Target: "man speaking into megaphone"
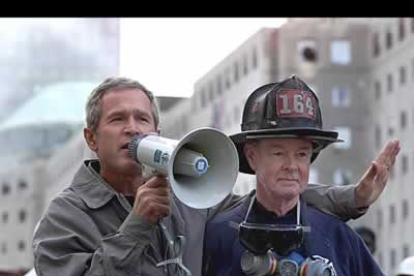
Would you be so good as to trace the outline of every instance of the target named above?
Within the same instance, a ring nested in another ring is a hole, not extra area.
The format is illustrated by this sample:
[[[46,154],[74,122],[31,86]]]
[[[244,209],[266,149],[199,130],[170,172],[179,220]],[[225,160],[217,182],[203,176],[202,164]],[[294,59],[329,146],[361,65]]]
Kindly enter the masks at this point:
[[[210,137],[197,137],[198,131],[186,136],[190,142],[182,138],[183,147],[202,154],[209,163],[208,171],[199,177],[173,173],[169,175],[158,174],[145,181],[142,172],[142,165],[129,155],[129,146],[134,136],[158,132],[159,112],[152,93],[135,80],[117,77],[107,79],[93,90],[86,104],[86,126],[84,130],[84,138],[90,149],[96,153],[97,159],[84,161],[74,176],[70,185],[54,198],[38,224],[33,238],[34,262],[36,273],[41,276],[119,275],[184,275],[190,273],[194,276],[201,275],[204,230],[206,222],[220,212],[236,206],[240,200],[238,196],[216,193],[225,199],[214,207],[201,209],[203,198],[207,201],[218,188],[217,182],[225,182],[227,175],[225,169],[233,170],[236,164],[213,164],[222,158],[216,153],[197,149],[198,144]],[[311,204],[326,212],[335,214],[344,218],[358,217],[357,207],[367,207],[379,197],[383,187],[375,185],[372,174],[366,174],[358,184],[341,187],[311,186],[304,194],[305,199]],[[220,134],[213,135],[217,140],[211,148],[220,148],[225,140]],[[198,206],[188,194],[201,194],[197,200],[202,203]],[[337,198],[348,199],[339,201],[335,204]],[[235,183],[227,183],[230,187]]]

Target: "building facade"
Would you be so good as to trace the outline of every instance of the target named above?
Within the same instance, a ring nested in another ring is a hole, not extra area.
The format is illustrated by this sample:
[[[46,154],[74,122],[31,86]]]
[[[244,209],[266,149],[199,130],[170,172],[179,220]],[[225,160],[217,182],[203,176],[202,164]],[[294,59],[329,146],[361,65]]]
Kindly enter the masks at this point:
[[[401,141],[402,148],[391,175],[389,183],[385,189],[384,194],[375,205],[371,207],[370,214],[373,218],[372,225],[377,235],[378,259],[385,271],[392,275],[401,260],[406,257],[414,254],[414,238],[411,231],[414,227],[414,203],[412,199],[414,195],[414,190],[412,185],[414,158],[414,148],[412,142],[414,131],[414,96],[412,92],[414,87],[414,18],[374,18],[369,21],[371,30],[369,47],[371,88],[369,92],[369,102],[370,114],[367,129],[370,142],[366,144],[371,154],[378,152],[387,140],[396,138]]]
[[[38,92],[21,106],[0,125],[0,143],[4,146],[0,147],[0,228],[0,270],[29,269],[33,261],[31,242],[34,228],[49,201],[50,196],[55,190],[57,185],[51,185],[58,175],[63,179],[63,171],[68,173],[73,172],[66,164],[80,159],[84,156],[71,147],[70,141],[81,132],[83,124],[84,104],[89,93],[95,87],[96,83],[82,83],[70,82],[51,85]],[[64,152],[66,157],[57,162],[53,162]],[[76,158],[71,158],[74,154]]]

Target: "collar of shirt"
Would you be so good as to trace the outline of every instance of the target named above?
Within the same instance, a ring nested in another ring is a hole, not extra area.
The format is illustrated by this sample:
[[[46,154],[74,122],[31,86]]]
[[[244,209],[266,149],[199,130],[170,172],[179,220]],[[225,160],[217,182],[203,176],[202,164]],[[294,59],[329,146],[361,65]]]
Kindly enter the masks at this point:
[[[99,170],[99,164],[98,160],[86,160],[82,165],[81,169],[77,172],[75,176],[71,185],[73,189],[82,199],[89,208],[93,209],[97,209],[107,204],[114,196],[118,196],[118,193],[107,183],[101,178],[99,174],[96,170],[100,171]]]

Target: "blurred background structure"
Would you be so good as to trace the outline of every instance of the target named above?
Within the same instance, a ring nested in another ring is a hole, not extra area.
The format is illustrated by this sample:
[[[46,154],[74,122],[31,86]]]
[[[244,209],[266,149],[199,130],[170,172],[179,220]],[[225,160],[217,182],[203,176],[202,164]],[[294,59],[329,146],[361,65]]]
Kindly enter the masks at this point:
[[[402,149],[388,184],[379,201],[374,204],[363,218],[348,223],[353,227],[366,227],[375,233],[375,257],[386,273],[392,275],[401,259],[414,254],[414,238],[409,229],[414,229],[414,188],[411,183],[414,177],[414,147],[410,142],[414,136],[414,69],[414,18],[291,18],[279,28],[264,28],[259,30],[194,83],[194,94],[190,98],[158,97],[161,108],[161,134],[177,140],[193,129],[204,126],[213,126],[231,135],[239,131],[244,101],[254,89],[268,82],[276,82],[296,73],[317,92],[320,98],[325,128],[338,130],[344,143],[331,146],[323,152],[313,165],[310,182],[343,185],[355,183],[388,139],[397,138],[401,140]],[[31,24],[18,38],[17,47],[4,36],[0,58],[6,66],[0,72],[4,79],[12,80],[10,85],[2,88],[12,92],[13,98],[0,99],[0,139],[2,143],[0,161],[0,270],[8,271],[28,270],[32,265],[31,237],[36,223],[54,195],[68,185],[82,159],[94,156],[85,145],[82,133],[84,100],[96,84],[108,76],[117,75],[119,71],[119,19],[67,19],[52,28],[46,24]],[[240,174],[234,192],[244,194],[254,188],[252,176]]]
[[[119,65],[119,19],[55,19],[54,24],[44,19],[10,19],[1,19],[1,43],[0,60],[3,65],[0,74],[2,81],[2,89],[0,105],[0,234],[0,271],[23,271],[33,266],[31,243],[32,234],[35,226],[50,199],[58,189],[50,183],[68,182],[80,160],[89,153],[79,138],[83,125],[84,105],[87,97],[94,86],[107,76],[117,74]]]

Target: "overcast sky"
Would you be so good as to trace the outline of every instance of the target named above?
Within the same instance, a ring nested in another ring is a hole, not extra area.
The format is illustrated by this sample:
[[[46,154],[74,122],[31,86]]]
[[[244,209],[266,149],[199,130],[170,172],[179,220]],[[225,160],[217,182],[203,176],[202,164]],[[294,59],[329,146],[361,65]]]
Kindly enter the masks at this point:
[[[286,22],[286,18],[122,18],[121,23],[120,62],[120,75],[134,78],[141,82],[157,96],[171,96],[188,97],[192,95],[194,83],[262,27],[278,27]]]

